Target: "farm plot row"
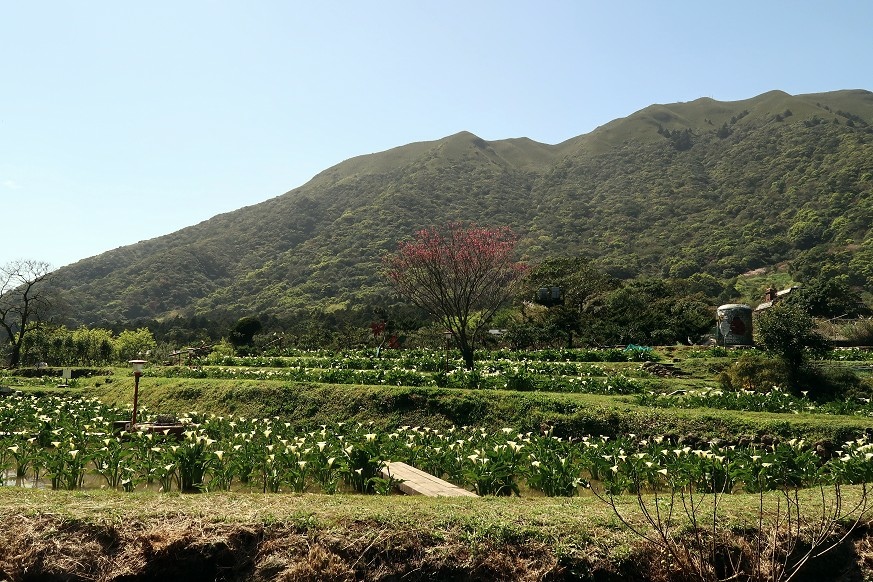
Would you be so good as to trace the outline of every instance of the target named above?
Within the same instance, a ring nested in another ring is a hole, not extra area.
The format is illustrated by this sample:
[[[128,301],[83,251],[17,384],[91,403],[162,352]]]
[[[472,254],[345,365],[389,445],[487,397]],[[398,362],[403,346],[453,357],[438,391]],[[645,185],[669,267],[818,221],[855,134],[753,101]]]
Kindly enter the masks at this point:
[[[245,488],[266,492],[303,491],[334,493],[341,491],[389,493],[394,483],[379,474],[389,461],[403,461],[483,495],[505,495],[531,491],[550,496],[574,496],[590,485],[612,494],[663,489],[678,489],[708,492],[757,491],[831,483],[846,484],[873,481],[873,446],[864,439],[849,441],[832,451],[796,440],[745,445],[717,441],[682,445],[664,438],[641,439],[632,434],[616,439],[594,436],[565,439],[507,428],[495,432],[464,426],[443,431],[405,426],[392,431],[379,431],[365,425],[336,424],[320,426],[308,432],[295,431],[279,418],[257,419],[205,416],[192,413],[180,420],[186,429],[178,440],[164,433],[112,434],[112,421],[127,415],[97,401],[55,396],[37,397],[10,396],[0,402],[0,469],[10,475],[10,482],[75,490],[96,479],[102,486],[129,491],[148,486],[187,491]]]
[[[799,397],[777,386],[768,392],[760,392],[749,390],[734,391],[721,389],[708,389],[681,391],[669,393],[643,392],[633,395],[634,402],[642,406],[665,408],[715,408],[727,410],[798,414],[805,413],[860,416],[873,417],[873,400],[866,398],[844,399],[819,403],[808,398],[805,390]]]
[[[208,359],[210,364],[237,367],[268,367],[272,368],[293,367],[365,369],[389,369],[397,367],[432,372],[437,372],[462,366],[460,355],[456,350],[441,350],[419,348],[396,350],[355,349],[349,350],[286,350],[283,355],[234,356],[213,354]],[[547,363],[613,363],[659,361],[663,357],[655,350],[646,346],[629,345],[621,348],[563,348],[532,350],[520,350],[502,349],[477,351],[480,362],[502,361],[520,363],[530,366]],[[836,348],[818,356],[821,360],[848,362],[873,362],[873,348]],[[693,359],[710,358],[732,358],[741,353],[756,353],[755,348],[744,348],[742,351],[717,346],[708,348],[697,347],[680,350],[685,357]]]
[[[460,388],[607,394],[631,394],[643,391],[648,385],[647,380],[633,377],[592,364],[560,363],[542,363],[535,365],[526,365],[515,362],[492,360],[471,371],[458,368],[445,372],[430,373],[416,368],[356,369],[345,367],[311,368],[302,366],[277,368],[230,367],[218,366],[152,368],[148,374],[169,378],[271,380],[341,384],[415,386],[430,386]]]
[[[210,356],[210,364],[237,367],[264,367],[277,368],[290,367],[368,369],[384,369],[401,368],[435,372],[461,367],[463,363],[458,352],[454,350],[412,349],[376,351],[372,349],[338,351],[328,350],[289,350],[285,356]],[[528,364],[551,363],[637,362],[657,360],[658,356],[651,348],[631,345],[624,348],[582,349],[550,349],[523,351],[505,349],[495,350],[481,350],[477,353],[483,362],[502,361]]]
[[[278,380],[343,384],[414,386],[431,386],[473,389],[496,389],[612,395],[631,395],[638,405],[664,408],[711,408],[742,411],[799,414],[804,413],[836,415],[873,416],[873,399],[854,397],[821,402],[807,397],[808,391],[797,395],[777,386],[766,392],[742,389],[734,390],[719,388],[691,388],[683,383],[678,390],[675,383],[656,377],[643,366],[611,366],[581,361],[526,360],[494,358],[480,362],[476,370],[470,371],[456,367],[447,372],[427,372],[428,362],[405,355],[404,360],[409,367],[389,366],[394,360],[376,360],[377,366],[368,361],[365,368],[353,368],[354,359],[316,359],[307,363],[330,367],[287,366],[279,368],[257,368],[250,365],[235,367],[211,366],[196,368],[171,367],[154,369],[153,374],[168,377],[263,380]]]
[[[169,366],[148,368],[147,376],[166,378],[268,381],[335,384],[342,385],[400,386],[527,391],[628,396],[636,405],[660,408],[709,408],[727,410],[792,414],[817,414],[873,417],[873,399],[857,397],[820,402],[807,397],[807,393],[796,395],[779,387],[764,392],[706,387],[694,389],[689,382],[678,386],[668,380],[653,377],[644,370],[607,368],[596,364],[562,363],[540,363],[535,366],[522,363],[491,361],[472,371],[456,369],[446,374],[423,372],[414,368],[354,369],[345,367],[323,368],[290,367],[272,368],[211,366],[195,367]],[[11,383],[21,386],[38,387],[53,387],[59,382],[57,377],[44,376],[32,378],[15,378]],[[105,379],[98,378],[95,382],[112,382],[111,371],[107,371]],[[73,387],[80,381],[73,379]]]
[[[651,376],[635,368],[604,366],[591,361],[625,362],[637,358],[636,353],[651,355],[651,351],[615,350],[553,350],[526,353],[530,358],[508,352],[491,352],[489,358],[479,361],[475,370],[466,370],[459,359],[445,359],[444,354],[429,350],[392,351],[378,358],[368,351],[330,352],[304,352],[292,357],[230,357],[210,358],[210,365],[188,365],[150,366],[147,375],[168,378],[283,381],[365,385],[430,386],[454,388],[609,394],[633,394],[645,389]],[[39,377],[14,379],[17,384],[53,386],[59,382],[57,376],[45,375]],[[567,356],[566,360],[558,360],[558,356]]]

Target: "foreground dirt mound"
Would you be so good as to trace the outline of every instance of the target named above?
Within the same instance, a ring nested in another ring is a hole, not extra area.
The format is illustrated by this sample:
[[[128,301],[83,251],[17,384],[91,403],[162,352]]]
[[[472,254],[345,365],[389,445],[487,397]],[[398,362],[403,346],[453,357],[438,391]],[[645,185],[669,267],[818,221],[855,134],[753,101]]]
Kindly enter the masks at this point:
[[[17,515],[5,520],[0,535],[0,581],[93,581],[184,580],[188,582],[221,580],[288,581],[329,580],[551,580],[578,579],[581,567],[587,576],[609,581],[627,578],[592,564],[561,564],[550,548],[535,542],[497,544],[485,541],[473,544],[407,531],[388,531],[362,522],[340,533],[302,531],[281,527],[216,524],[183,518],[152,523],[132,523],[126,526],[97,526],[45,516],[35,517]]]
[[[596,550],[589,555],[557,555],[554,548],[530,539],[506,542],[453,538],[406,529],[399,531],[362,521],[335,530],[295,528],[284,525],[246,525],[208,522],[185,517],[102,526],[47,515],[35,516],[17,514],[5,517],[0,530],[0,582],[52,581],[98,581],[127,582],[151,580],[218,581],[245,581],[472,580],[589,580],[604,582],[631,580],[676,581],[690,579],[656,551],[644,546],[621,558],[598,556]],[[859,581],[866,579],[873,565],[873,537],[863,528],[853,540],[806,567],[797,580]]]

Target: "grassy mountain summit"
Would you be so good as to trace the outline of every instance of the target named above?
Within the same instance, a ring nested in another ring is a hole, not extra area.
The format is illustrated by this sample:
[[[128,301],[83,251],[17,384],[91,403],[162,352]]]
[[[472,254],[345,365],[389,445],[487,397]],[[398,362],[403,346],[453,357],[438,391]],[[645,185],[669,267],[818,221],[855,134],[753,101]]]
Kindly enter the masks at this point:
[[[609,272],[626,277],[638,275],[685,276],[700,270],[727,278],[754,268],[812,256],[837,256],[860,285],[873,284],[873,195],[873,93],[861,89],[793,96],[776,90],[744,101],[720,102],[705,97],[688,103],[654,105],[557,145],[541,144],[526,138],[486,141],[468,132],[352,158],[327,169],[302,186],[264,202],[231,212],[167,235],[110,251],[57,270],[58,279],[74,323],[97,323],[172,316],[236,317],[253,312],[287,316],[317,308],[330,312],[377,301],[388,292],[381,270],[381,257],[417,228],[452,220],[511,226],[521,235],[520,252],[529,262],[556,255],[588,255]]]

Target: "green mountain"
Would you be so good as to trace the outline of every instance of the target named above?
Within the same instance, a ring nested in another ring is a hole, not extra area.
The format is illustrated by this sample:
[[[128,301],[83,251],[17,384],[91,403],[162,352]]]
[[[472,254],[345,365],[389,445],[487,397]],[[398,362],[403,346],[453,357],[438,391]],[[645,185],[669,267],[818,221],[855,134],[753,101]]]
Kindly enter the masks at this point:
[[[415,143],[344,161],[285,194],[155,239],[113,250],[59,269],[56,274],[71,322],[92,324],[174,316],[224,318],[260,313],[289,318],[316,309],[330,313],[378,303],[391,294],[381,273],[381,257],[418,228],[451,220],[510,226],[519,233],[521,258],[534,262],[549,256],[587,255],[614,275],[686,276],[699,271],[726,278],[756,268],[794,260],[810,269],[823,260],[858,286],[871,286],[873,276],[873,93],[861,89],[792,96],[776,90],[744,101],[721,102],[706,98],[687,103],[654,105],[559,144],[547,145],[523,138],[487,142],[466,131],[437,141]]]

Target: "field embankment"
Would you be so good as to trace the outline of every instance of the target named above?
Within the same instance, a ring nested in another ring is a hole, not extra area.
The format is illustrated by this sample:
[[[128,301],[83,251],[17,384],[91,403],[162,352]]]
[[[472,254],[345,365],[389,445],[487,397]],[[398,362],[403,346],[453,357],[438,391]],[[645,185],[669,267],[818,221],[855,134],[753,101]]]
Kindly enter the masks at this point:
[[[200,380],[144,377],[139,404],[156,413],[206,412],[218,415],[263,418],[277,417],[301,429],[310,429],[342,419],[349,422],[371,423],[378,428],[391,429],[405,425],[444,429],[453,426],[479,426],[492,430],[509,427],[522,432],[542,430],[552,426],[556,436],[602,435],[611,436],[631,433],[647,436],[671,435],[677,438],[689,435],[703,439],[718,438],[728,440],[769,435],[783,439],[803,438],[808,441],[829,440],[839,443],[862,435],[873,426],[871,419],[865,417],[815,414],[784,414],[700,408],[657,408],[635,405],[629,396],[424,387],[344,385],[269,381],[206,379]],[[133,381],[122,377],[108,384],[85,386],[81,392],[117,407],[131,406]]]
[[[442,499],[370,496],[348,496],[230,494],[189,495],[145,493],[128,494],[104,491],[68,492],[0,488],[0,580],[189,580],[497,580],[681,580],[652,545],[633,538],[617,521],[608,507],[594,498],[518,498]],[[866,529],[803,571],[798,580],[859,580],[870,574],[872,541]],[[752,504],[742,495],[725,502],[732,520],[749,519],[744,508]],[[620,502],[632,517],[634,501],[630,496]]]

